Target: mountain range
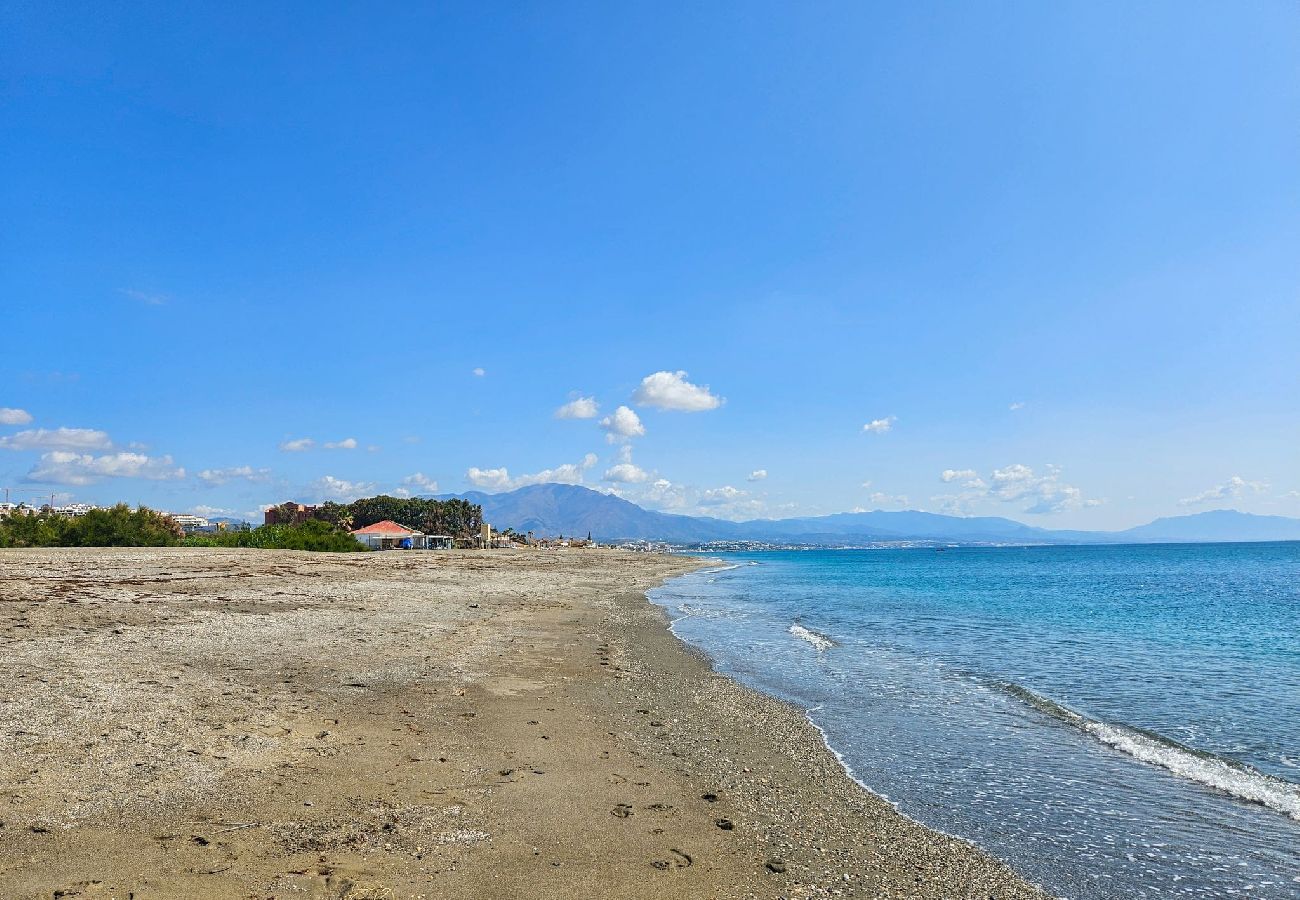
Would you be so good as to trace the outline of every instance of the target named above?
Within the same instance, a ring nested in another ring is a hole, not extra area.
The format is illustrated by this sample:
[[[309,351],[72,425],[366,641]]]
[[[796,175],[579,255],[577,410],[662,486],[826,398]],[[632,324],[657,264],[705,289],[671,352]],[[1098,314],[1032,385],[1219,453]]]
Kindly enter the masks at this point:
[[[1228,509],[1158,519],[1145,525],[1114,532],[1043,529],[1001,517],[961,517],[917,511],[876,511],[769,520],[763,519],[737,522],[715,518],[680,515],[648,510],[621,498],[575,485],[546,483],[500,493],[468,492],[438,498],[458,497],[482,506],[484,519],[498,529],[509,528],[541,537],[593,535],[598,541],[643,540],[683,543],[718,541],[754,541],[825,545],[841,545],[867,542],[920,541],[951,543],[1118,543],[1274,541],[1300,540],[1300,519],[1250,514]]]

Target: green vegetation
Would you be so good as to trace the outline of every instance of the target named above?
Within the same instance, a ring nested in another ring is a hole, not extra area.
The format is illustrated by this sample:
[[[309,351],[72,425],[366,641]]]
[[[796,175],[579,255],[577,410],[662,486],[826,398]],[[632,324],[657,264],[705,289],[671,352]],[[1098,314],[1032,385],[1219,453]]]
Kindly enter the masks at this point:
[[[19,512],[0,518],[0,548],[47,547],[152,547],[175,546],[208,547],[240,547],[340,552],[366,551],[364,547],[349,534],[324,521],[310,521],[294,525],[269,525],[254,529],[184,536],[178,523],[165,514],[143,507],[133,510],[124,503],[108,509],[96,509],[74,519],[43,510],[30,514]]]
[[[315,509],[310,519],[293,523],[297,504],[284,504],[278,508],[283,521],[253,529],[184,535],[176,522],[166,515],[142,506],[134,510],[122,503],[110,509],[93,510],[77,518],[63,517],[46,509],[33,513],[19,512],[0,518],[0,547],[176,546],[281,549],[340,552],[365,551],[365,547],[347,532],[388,519],[426,534],[444,534],[463,539],[477,535],[482,523],[482,507],[460,499],[432,500],[382,495],[345,504],[326,503]]]
[[[482,508],[462,499],[437,500],[414,498],[400,498],[387,495],[374,497],[361,499],[348,504],[324,503],[311,513],[313,520],[323,521],[343,531],[350,531],[388,520],[426,534],[441,534],[459,538],[470,538],[478,535],[482,522]],[[281,521],[292,521],[298,514],[296,504],[288,503],[272,509],[270,513]]]
[[[178,544],[182,536],[181,528],[170,518],[145,506],[133,510],[125,504],[119,504],[109,509],[97,509],[75,518],[64,517],[45,510],[32,514],[16,513],[0,518],[0,547],[81,547],[104,546],[168,546]]]
[[[442,534],[457,537],[471,537],[478,534],[482,523],[482,511],[480,506],[461,499],[436,500],[413,498],[399,498],[385,495],[361,499],[347,505],[353,530],[386,520],[391,520],[403,526],[429,534]]]
[[[187,536],[180,542],[183,546],[198,547],[243,547],[263,549],[281,549],[336,552],[361,552],[367,549],[351,535],[325,521],[310,520],[294,525],[278,524],[261,526],[252,530],[197,534]]]

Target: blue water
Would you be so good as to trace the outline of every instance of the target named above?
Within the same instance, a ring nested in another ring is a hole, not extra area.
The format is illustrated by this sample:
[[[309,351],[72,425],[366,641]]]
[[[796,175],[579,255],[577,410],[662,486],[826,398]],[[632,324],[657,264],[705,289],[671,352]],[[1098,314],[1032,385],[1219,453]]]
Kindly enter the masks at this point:
[[[1271,544],[929,549],[756,553],[725,556],[728,567],[678,578],[650,594],[675,618],[675,632],[710,655],[719,670],[804,707],[856,778],[926,825],[969,839],[1062,898],[1221,897],[1300,898],[1300,543]]]

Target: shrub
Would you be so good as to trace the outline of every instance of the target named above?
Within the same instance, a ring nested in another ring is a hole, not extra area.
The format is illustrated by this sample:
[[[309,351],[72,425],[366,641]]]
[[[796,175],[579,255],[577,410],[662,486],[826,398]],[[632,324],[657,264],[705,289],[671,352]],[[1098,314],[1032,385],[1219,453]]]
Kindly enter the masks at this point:
[[[81,517],[68,518],[46,510],[33,514],[14,513],[0,519],[0,547],[49,547],[148,546],[243,547],[338,552],[363,551],[367,549],[348,533],[326,522],[312,520],[296,525],[263,526],[249,531],[235,531],[184,536],[180,527],[171,517],[143,506],[133,510],[124,503],[111,508],[91,510]]]
[[[125,504],[119,504],[109,509],[97,509],[75,518],[64,517],[46,510],[30,515],[15,513],[0,519],[0,546],[15,547],[46,547],[57,546],[80,547],[103,546],[168,546],[177,544],[183,534],[178,524],[169,517],[144,506],[133,510]]]
[[[265,525],[248,531],[221,532],[214,534],[199,534],[187,536],[182,543],[186,546],[229,547],[248,547],[262,549],[283,549],[334,552],[359,552],[367,549],[350,534],[322,521],[309,520],[295,525],[281,524]]]

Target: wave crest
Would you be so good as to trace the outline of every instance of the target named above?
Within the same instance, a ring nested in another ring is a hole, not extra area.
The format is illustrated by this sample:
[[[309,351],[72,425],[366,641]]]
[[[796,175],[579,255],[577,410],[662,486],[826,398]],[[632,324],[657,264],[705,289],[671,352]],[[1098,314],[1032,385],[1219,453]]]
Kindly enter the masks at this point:
[[[987,684],[1074,728],[1106,745],[1144,763],[1158,766],[1176,775],[1249,802],[1257,803],[1300,822],[1300,785],[1259,771],[1245,764],[1186,746],[1156,733],[1125,725],[1094,720],[1017,684],[1003,681],[992,681]]]
[[[795,622],[788,629],[789,633],[811,644],[819,651],[826,651],[834,647],[835,643],[828,637],[811,630]]]

